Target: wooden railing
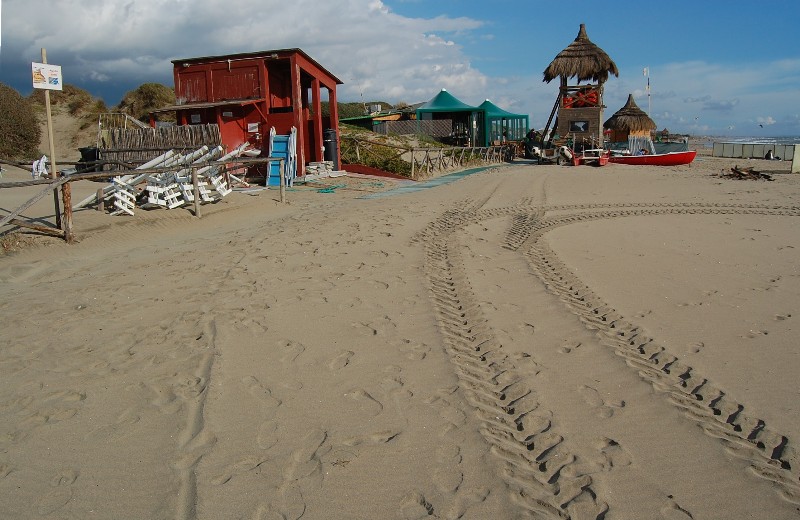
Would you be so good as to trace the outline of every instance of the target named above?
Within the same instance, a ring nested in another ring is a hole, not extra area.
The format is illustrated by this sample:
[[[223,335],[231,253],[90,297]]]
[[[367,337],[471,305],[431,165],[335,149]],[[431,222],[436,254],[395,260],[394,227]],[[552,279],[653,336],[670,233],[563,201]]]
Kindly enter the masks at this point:
[[[210,166],[217,166],[227,169],[237,170],[244,166],[264,164],[275,162],[280,162],[280,171],[284,172],[284,158],[235,158],[226,160],[220,160],[158,168],[122,170],[65,175],[61,171],[59,176],[21,181],[0,182],[0,189],[16,188],[39,185],[43,187],[36,195],[20,206],[0,218],[0,229],[7,224],[30,229],[53,236],[63,238],[68,244],[74,241],[73,220],[73,208],[71,193],[71,183],[77,181],[107,179],[113,176],[155,174],[173,171],[180,168],[190,169],[194,186],[194,201],[192,212],[196,217],[200,217],[200,198],[198,194],[197,170]],[[21,218],[21,213],[51,193],[53,194],[56,220],[54,227],[35,224]],[[280,202],[286,203],[286,193],[284,175],[280,174]],[[103,211],[103,189],[99,189],[96,197],[98,210]],[[2,163],[18,166],[23,164],[6,161],[0,161]],[[59,189],[61,193],[61,200],[59,200]],[[98,167],[103,163],[97,162]]]
[[[366,164],[408,176],[412,179],[416,180],[440,173],[457,170],[467,167],[506,162],[513,159],[513,147],[506,145],[475,147],[430,147],[420,148],[400,146],[384,142],[343,136],[342,141],[347,141],[346,145],[342,146],[342,163]]]

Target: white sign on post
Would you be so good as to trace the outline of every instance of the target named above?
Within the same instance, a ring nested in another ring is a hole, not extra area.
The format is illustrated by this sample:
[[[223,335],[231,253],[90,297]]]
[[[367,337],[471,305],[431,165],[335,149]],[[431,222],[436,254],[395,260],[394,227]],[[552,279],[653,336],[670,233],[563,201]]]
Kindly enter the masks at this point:
[[[35,88],[51,90],[62,90],[62,79],[61,66],[32,62],[32,71],[33,87]]]

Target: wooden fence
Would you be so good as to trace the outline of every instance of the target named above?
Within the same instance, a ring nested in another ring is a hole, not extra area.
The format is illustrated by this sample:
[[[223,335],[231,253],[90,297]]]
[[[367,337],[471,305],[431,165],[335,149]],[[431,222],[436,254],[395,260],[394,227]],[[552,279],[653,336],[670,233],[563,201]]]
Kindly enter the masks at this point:
[[[42,190],[29,200],[0,219],[0,228],[7,224],[30,229],[46,234],[63,238],[68,244],[74,241],[73,222],[73,207],[71,199],[71,182],[85,180],[108,179],[110,172],[93,172],[61,176],[22,181],[0,182],[0,189],[16,188],[37,185],[43,186]],[[165,173],[180,168],[191,168],[195,193],[193,212],[195,216],[200,217],[197,174],[197,170],[209,166],[219,166],[236,169],[244,165],[255,165],[276,162],[280,162],[280,171],[284,172],[284,158],[234,158],[236,159],[203,162],[169,167],[114,171],[112,175],[117,176],[151,174]],[[54,199],[56,222],[54,227],[39,225],[18,218],[21,213],[52,192]],[[280,199],[282,203],[286,202],[284,175],[280,174]],[[61,190],[61,203],[58,196],[59,189]],[[102,202],[97,207],[102,210]],[[102,201],[104,199],[99,196],[97,200]],[[22,165],[9,162],[6,164]]]
[[[213,124],[203,125],[177,125],[154,128],[114,128],[102,129],[98,141],[98,160],[107,163],[122,163],[136,165],[144,163],[169,150],[183,151],[197,149],[204,145],[212,148],[221,144],[221,137],[218,125]]]

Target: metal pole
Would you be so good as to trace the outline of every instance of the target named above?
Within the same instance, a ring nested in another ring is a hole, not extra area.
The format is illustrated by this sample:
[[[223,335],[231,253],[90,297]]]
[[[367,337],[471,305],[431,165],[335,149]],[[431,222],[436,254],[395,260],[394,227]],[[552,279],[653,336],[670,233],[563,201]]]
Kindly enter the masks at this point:
[[[49,89],[44,90],[45,97],[46,113],[48,129],[49,148],[50,152],[50,176],[53,180],[57,178],[57,169],[55,153],[50,97]],[[59,201],[58,190],[54,189],[53,193],[55,209],[56,227],[62,229],[61,214]],[[41,48],[42,63],[47,65],[46,48]]]

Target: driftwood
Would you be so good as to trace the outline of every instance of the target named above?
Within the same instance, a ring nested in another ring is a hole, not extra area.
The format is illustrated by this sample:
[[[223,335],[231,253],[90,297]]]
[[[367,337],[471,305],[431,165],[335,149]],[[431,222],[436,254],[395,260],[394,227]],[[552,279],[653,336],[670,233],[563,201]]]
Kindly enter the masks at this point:
[[[759,172],[753,169],[753,167],[748,167],[740,168],[738,165],[731,168],[729,172],[722,171],[719,175],[720,177],[738,180],[761,180],[772,181],[774,180],[770,174]]]

